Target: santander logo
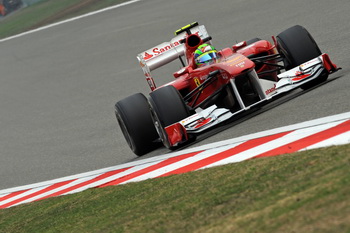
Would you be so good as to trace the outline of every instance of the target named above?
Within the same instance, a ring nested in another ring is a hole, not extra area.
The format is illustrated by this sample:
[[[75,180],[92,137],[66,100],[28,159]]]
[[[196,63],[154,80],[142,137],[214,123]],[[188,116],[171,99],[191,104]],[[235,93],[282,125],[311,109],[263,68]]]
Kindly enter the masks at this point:
[[[180,43],[181,42],[177,41],[176,42],[168,44],[163,43],[163,44],[159,45],[162,47],[155,47],[149,51],[146,51],[143,56],[144,60],[148,60],[161,54],[171,49],[180,45]]]
[[[267,95],[268,95],[276,91],[276,84],[273,84],[275,85],[271,88],[266,90],[265,93]]]
[[[180,41],[184,38],[183,37],[179,38],[179,39],[172,43],[166,42],[159,45],[151,49],[144,52],[143,59],[146,61],[152,58],[162,54],[163,53],[176,47],[181,45]],[[193,34],[199,35],[199,32],[197,32]]]
[[[147,60],[153,57],[154,56],[148,53],[146,51],[143,57],[145,61],[146,60]]]

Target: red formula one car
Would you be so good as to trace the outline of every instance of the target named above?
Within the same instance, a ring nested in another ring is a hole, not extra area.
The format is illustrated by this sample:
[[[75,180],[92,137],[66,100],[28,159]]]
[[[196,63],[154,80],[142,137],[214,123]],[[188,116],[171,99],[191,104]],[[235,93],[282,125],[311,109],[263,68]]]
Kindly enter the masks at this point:
[[[192,23],[180,29],[175,32],[176,37],[169,42],[165,42],[138,55],[138,59],[151,90],[148,99],[140,92],[117,102],[115,108],[117,120],[129,146],[136,155],[140,156],[151,151],[161,142],[169,149],[177,148],[189,140],[193,140],[197,134],[201,133],[223,122],[244,111],[265,103],[277,96],[296,88],[307,89],[325,81],[328,75],[340,69],[332,63],[328,55],[321,52],[317,44],[306,29],[298,25],[291,27],[272,38],[274,43],[256,38],[217,51],[211,44],[211,39],[204,26],[197,23]],[[150,72],[170,62],[179,58],[184,67],[173,74],[175,80],[157,88]]]

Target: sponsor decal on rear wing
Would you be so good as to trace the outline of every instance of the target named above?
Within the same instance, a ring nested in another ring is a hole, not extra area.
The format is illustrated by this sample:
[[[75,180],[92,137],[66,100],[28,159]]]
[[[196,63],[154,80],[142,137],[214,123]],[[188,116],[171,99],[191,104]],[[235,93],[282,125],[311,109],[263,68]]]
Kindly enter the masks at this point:
[[[186,37],[186,32],[182,32],[175,37],[169,42],[164,42],[160,44],[137,55],[137,59],[138,59],[141,67],[148,83],[152,91],[156,88],[154,81],[151,74],[151,71],[156,69],[175,60],[176,59],[185,54],[185,46],[179,42]],[[196,26],[191,29],[191,33],[199,36],[203,39],[209,37],[206,29],[204,25]]]

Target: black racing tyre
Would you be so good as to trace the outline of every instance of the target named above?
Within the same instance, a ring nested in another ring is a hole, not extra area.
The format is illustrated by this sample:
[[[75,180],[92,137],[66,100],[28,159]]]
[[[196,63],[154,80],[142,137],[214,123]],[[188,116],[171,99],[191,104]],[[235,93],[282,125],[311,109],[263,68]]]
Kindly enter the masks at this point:
[[[167,136],[164,130],[164,128],[181,120],[190,116],[189,110],[182,97],[176,88],[170,85],[169,86],[165,86],[150,93],[149,103],[151,108],[151,113],[154,124],[161,139],[165,147],[172,149],[172,148],[169,144]]]
[[[249,45],[261,40],[260,38],[254,38],[246,41],[246,45]]]
[[[296,25],[287,29],[279,34],[278,33],[277,39],[278,49],[284,60],[285,69],[288,70],[300,65],[301,64],[319,56],[322,54],[317,44],[313,38],[307,30],[303,27],[299,25]],[[323,74],[322,76],[313,81],[306,84],[301,87],[303,89],[307,89],[326,80],[328,76],[327,74]]]
[[[146,97],[142,93],[137,93],[117,102],[115,105],[115,111],[117,120],[126,140],[128,144],[131,149],[136,155],[141,156],[153,150],[158,146],[155,140],[158,139],[158,135],[153,123],[150,113],[148,102]]]

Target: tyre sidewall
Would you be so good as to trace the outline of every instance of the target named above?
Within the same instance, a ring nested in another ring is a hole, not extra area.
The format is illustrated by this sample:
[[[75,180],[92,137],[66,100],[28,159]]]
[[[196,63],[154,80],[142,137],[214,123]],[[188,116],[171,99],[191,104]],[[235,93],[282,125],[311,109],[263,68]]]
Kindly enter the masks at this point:
[[[190,114],[187,106],[184,102],[182,97],[176,88],[170,85],[171,86],[166,86],[156,90],[150,94],[149,102],[152,113],[152,117],[154,124],[161,139],[165,147],[170,148],[172,147],[169,144],[167,135],[164,128],[177,122],[188,117]]]
[[[299,25],[296,25],[282,32],[277,36],[277,40],[279,49],[279,52],[287,59],[286,69],[290,69],[300,65],[301,64],[319,56],[322,54],[317,44],[309,32],[303,27]]]
[[[157,139],[158,135],[154,127],[152,119],[150,114],[148,102],[146,98],[143,94],[139,93],[128,97],[116,103],[115,108],[116,116],[120,127],[129,146],[134,153],[139,156],[149,152],[155,148],[153,141]]]

